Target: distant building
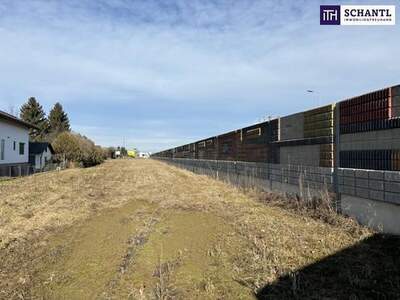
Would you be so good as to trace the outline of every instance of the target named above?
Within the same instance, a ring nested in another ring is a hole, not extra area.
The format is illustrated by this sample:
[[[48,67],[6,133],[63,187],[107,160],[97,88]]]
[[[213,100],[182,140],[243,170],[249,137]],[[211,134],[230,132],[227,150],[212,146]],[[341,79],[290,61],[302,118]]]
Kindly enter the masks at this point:
[[[141,158],[149,158],[150,157],[150,153],[148,152],[139,152],[138,157]]]
[[[46,167],[45,166],[52,162],[52,157],[54,154],[54,150],[50,143],[44,142],[33,142],[29,143],[29,163],[33,166],[35,170],[42,170]]]
[[[134,148],[134,150],[128,150],[127,153],[128,157],[135,158],[136,158],[137,154],[137,152]]]
[[[21,174],[21,170],[29,168],[29,129],[36,128],[36,127],[10,114],[0,111],[0,176],[14,176],[12,168],[17,167],[20,176]]]

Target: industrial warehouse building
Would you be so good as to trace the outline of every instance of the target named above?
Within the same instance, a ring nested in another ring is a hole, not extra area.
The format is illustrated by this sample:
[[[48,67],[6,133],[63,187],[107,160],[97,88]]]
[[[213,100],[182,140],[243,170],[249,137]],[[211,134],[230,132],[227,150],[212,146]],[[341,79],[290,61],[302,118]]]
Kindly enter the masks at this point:
[[[259,187],[293,193],[302,193],[304,188],[317,194],[324,189],[335,196],[338,211],[354,216],[361,222],[388,232],[400,233],[400,147],[400,84],[368,93],[314,109],[264,122],[154,154],[153,157],[165,160],[194,171],[213,175],[219,178],[236,178],[237,182],[249,177],[255,177]]]

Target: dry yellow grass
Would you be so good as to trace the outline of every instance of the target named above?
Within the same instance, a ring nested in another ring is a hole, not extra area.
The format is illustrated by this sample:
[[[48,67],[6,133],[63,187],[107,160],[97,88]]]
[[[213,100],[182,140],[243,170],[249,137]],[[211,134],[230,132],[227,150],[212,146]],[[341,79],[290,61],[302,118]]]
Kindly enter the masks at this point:
[[[189,298],[251,298],[254,291],[266,284],[274,282],[278,277],[287,274],[354,244],[372,233],[353,223],[352,228],[331,225],[275,206],[268,206],[226,184],[151,160],[120,160],[109,161],[98,167],[87,169],[75,169],[38,175],[0,183],[0,265],[0,297],[95,298]]]

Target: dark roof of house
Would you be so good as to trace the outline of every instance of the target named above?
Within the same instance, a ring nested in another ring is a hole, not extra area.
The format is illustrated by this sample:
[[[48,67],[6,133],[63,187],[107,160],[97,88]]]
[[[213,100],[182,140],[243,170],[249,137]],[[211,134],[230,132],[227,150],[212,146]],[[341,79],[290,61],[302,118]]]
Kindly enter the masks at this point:
[[[51,144],[46,142],[30,142],[29,145],[29,153],[32,154],[40,154],[44,152],[48,147],[53,155],[55,153],[53,148]]]
[[[31,124],[16,117],[12,115],[7,113],[0,110],[0,121],[1,119],[6,120],[15,123],[27,128],[31,128],[38,129],[36,126]]]

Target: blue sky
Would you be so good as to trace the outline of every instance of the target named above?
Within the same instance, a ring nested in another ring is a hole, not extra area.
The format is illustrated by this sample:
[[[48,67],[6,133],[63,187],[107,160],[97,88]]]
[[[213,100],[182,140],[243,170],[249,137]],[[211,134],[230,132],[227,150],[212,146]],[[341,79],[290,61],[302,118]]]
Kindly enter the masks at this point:
[[[196,140],[248,125],[268,116],[282,116],[379,88],[400,83],[400,26],[319,26],[319,5],[324,2],[302,1],[252,1],[246,0],[202,1],[102,0],[50,1],[0,0],[0,110],[17,110],[28,97],[35,96],[47,110],[57,101],[61,102],[69,114],[73,130],[86,135],[102,146],[121,145],[124,138],[129,148],[135,147],[145,151],[156,151]],[[397,4],[397,1],[346,1],[346,4]],[[314,94],[306,93],[307,89],[316,90]]]

